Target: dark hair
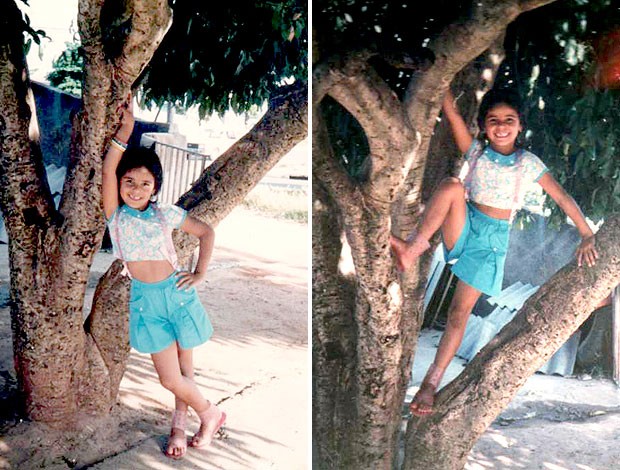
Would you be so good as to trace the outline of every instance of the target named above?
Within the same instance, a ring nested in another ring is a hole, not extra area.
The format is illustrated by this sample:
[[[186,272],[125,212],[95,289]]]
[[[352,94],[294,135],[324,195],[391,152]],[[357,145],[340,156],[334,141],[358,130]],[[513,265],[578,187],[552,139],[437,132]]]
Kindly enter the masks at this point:
[[[125,152],[116,170],[116,176],[120,186],[120,179],[129,171],[138,168],[144,167],[154,176],[154,194],[158,194],[163,182],[163,169],[160,160],[152,145],[151,147],[130,147]]]
[[[484,132],[484,125],[486,117],[489,111],[500,104],[504,104],[514,109],[517,113],[522,126],[525,127],[525,119],[522,110],[522,101],[518,93],[513,90],[505,88],[501,88],[497,89],[492,89],[484,95],[479,108],[477,120],[480,132]]]

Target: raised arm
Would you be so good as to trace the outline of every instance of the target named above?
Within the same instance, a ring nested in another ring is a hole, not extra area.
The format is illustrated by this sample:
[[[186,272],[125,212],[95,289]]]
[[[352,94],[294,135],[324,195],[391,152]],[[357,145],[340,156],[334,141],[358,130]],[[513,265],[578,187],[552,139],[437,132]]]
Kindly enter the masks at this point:
[[[542,176],[538,182],[545,191],[558,205],[564,212],[575,224],[582,238],[582,242],[577,249],[576,254],[578,265],[581,266],[584,262],[589,266],[593,266],[598,256],[595,246],[595,237],[579,207],[574,200],[554,178],[551,174],[547,172]]]
[[[118,110],[122,113],[121,120],[121,124],[114,137],[110,143],[103,162],[103,171],[102,192],[103,206],[106,219],[110,218],[119,205],[118,194],[118,183],[116,175],[116,170],[121,159],[126,146],[134,127],[134,121],[131,95],[127,103]]]
[[[453,136],[458,147],[461,153],[465,153],[471,146],[473,139],[462,117],[459,113],[455,106],[455,101],[452,92],[448,89],[443,101],[443,112],[450,124]]]

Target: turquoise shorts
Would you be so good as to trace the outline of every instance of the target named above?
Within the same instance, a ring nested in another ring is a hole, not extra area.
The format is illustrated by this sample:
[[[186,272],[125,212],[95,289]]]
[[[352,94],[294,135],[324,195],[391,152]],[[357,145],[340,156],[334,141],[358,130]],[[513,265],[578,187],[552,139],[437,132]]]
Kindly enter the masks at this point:
[[[197,346],[205,342],[211,337],[213,330],[211,323],[199,299],[195,289],[179,290],[176,286],[176,272],[169,277],[159,282],[153,283],[147,283],[132,279],[131,286],[129,308],[130,312],[129,329],[131,346],[138,351],[144,353],[154,353],[159,352],[167,348],[176,341],[182,349],[189,349]]]
[[[502,286],[505,261],[508,247],[510,227],[510,223],[506,220],[492,218],[478,210],[472,203],[467,203],[467,213],[464,227],[459,238],[452,250],[448,251],[444,245],[444,253],[446,261],[457,259],[456,263],[452,266],[452,272],[462,281],[485,294],[492,296],[500,294]]]

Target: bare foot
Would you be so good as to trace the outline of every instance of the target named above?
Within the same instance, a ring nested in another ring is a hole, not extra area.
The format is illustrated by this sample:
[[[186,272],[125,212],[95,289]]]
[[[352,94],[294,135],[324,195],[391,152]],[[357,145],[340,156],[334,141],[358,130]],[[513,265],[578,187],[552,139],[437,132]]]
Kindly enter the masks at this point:
[[[185,455],[187,448],[187,441],[184,429],[173,427],[170,434],[168,441],[167,446],[165,453],[168,457],[175,459],[181,459]]]
[[[432,413],[436,388],[431,384],[425,383],[423,382],[420,387],[409,406],[411,412],[416,416],[424,416]]]
[[[215,405],[211,404],[205,411],[198,413],[201,420],[201,425],[199,430],[192,438],[190,442],[190,446],[195,447],[204,447],[210,444],[215,434],[225,422],[226,418],[226,414],[220,410]]]
[[[411,256],[410,244],[406,242],[406,241],[392,235],[390,235],[390,244],[394,254],[396,258],[397,269],[402,272],[403,272],[409,269],[415,260],[415,256]]]

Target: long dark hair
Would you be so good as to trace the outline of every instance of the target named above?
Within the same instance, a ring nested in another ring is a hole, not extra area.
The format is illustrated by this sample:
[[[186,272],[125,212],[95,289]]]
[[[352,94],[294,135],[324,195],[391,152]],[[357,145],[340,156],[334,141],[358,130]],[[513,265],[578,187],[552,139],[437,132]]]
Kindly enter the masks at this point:
[[[150,147],[130,147],[125,152],[116,170],[116,174],[119,188],[121,178],[129,171],[138,168],[144,167],[154,176],[154,195],[157,195],[163,183],[163,169],[159,158],[154,149],[154,145]]]

